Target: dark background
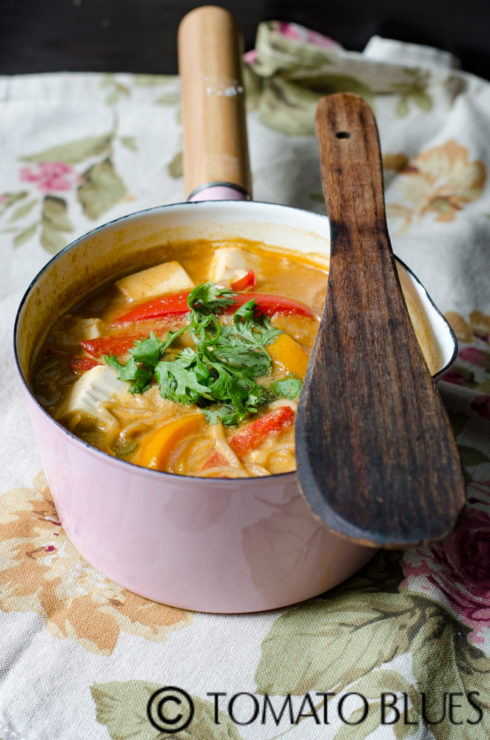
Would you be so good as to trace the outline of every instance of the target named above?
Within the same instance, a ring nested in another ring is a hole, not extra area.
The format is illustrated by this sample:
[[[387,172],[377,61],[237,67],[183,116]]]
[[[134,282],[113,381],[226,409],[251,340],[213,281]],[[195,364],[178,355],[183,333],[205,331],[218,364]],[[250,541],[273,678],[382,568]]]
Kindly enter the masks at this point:
[[[204,3],[172,0],[0,0],[0,74],[58,71],[121,71],[155,73],[175,73],[177,69],[176,33],[179,21],[187,11]],[[463,68],[490,80],[490,0],[333,0],[315,2],[308,0],[245,0],[241,2],[227,2],[215,3],[232,10],[244,33],[246,49],[253,48],[257,24],[263,20],[283,20],[297,22],[329,35],[351,50],[361,50],[373,34],[413,42],[433,45],[454,53],[461,59]]]

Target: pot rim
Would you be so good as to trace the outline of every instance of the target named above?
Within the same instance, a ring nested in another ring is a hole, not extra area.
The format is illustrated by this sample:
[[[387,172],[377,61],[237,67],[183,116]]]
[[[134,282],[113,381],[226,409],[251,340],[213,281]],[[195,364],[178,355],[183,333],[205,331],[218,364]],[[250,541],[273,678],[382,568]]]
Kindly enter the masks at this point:
[[[234,207],[250,209],[256,206],[265,206],[299,212],[315,218],[329,221],[328,216],[296,207],[273,202],[250,200],[196,200],[159,205],[133,212],[104,223],[85,233],[71,242],[46,262],[31,281],[24,293],[16,313],[13,334],[14,361],[23,386],[29,397],[43,414],[75,443],[81,445],[92,455],[99,457],[106,463],[110,462],[114,465],[122,465],[137,469],[143,475],[156,476],[184,481],[196,480],[201,484],[216,486],[230,485],[231,481],[244,485],[256,485],[258,481],[274,479],[294,478],[298,471],[272,474],[266,477],[258,477],[231,479],[187,475],[155,470],[143,467],[124,459],[114,457],[90,444],[74,434],[50,415],[34,395],[20,366],[17,348],[22,309],[29,295],[39,279],[57,260],[76,247],[87,238],[105,230],[111,226],[123,224],[132,219],[171,209],[183,207],[198,207],[213,204],[217,206],[232,203]],[[458,350],[457,340],[452,328],[439,309],[422,283],[405,262],[395,255],[396,261],[401,264],[426,297],[435,312],[447,325],[453,344],[453,353],[445,365],[432,377],[435,381],[455,360]]]

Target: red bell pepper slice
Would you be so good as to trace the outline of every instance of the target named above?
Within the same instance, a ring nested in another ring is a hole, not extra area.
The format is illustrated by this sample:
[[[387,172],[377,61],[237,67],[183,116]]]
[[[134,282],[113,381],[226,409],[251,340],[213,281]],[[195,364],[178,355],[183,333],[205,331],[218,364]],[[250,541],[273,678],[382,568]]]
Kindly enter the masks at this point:
[[[231,284],[231,289],[236,292],[242,291],[250,287],[254,287],[256,284],[256,277],[254,271],[251,269],[241,278],[232,283]]]
[[[205,462],[201,469],[203,471],[213,467],[222,466],[228,466],[229,462],[223,454],[216,450],[210,456]]]
[[[229,442],[230,446],[237,454],[242,455],[260,445],[269,435],[277,433],[286,429],[294,424],[295,412],[291,407],[286,405],[272,411],[266,415],[252,422],[233,435]]]
[[[79,357],[73,359],[70,363],[70,369],[73,373],[77,374],[81,374],[87,371],[100,364],[94,359],[90,357]]]
[[[232,448],[237,454],[242,455],[260,445],[269,435],[278,433],[288,428],[294,423],[295,413],[293,409],[289,406],[283,406],[258,419],[244,427],[232,436],[229,443]],[[230,465],[228,461],[222,453],[216,450],[210,456],[202,466],[201,472],[214,467]]]
[[[190,310],[187,304],[187,299],[190,292],[186,292],[164,295],[135,307],[128,312],[116,318],[112,323],[116,325],[136,321],[171,316],[185,315]]]
[[[189,312],[187,301],[189,293],[183,293],[166,295],[140,305],[125,314],[118,317],[113,321],[113,325],[118,325],[126,323],[169,316],[183,316]],[[253,299],[256,303],[258,312],[268,315],[272,315],[276,313],[290,313],[313,317],[311,310],[304,305],[292,299],[273,294],[255,294],[249,293],[233,296],[234,303],[226,309],[226,313],[234,312],[245,303]]]
[[[88,353],[94,357],[100,357],[113,354],[117,357],[122,355],[128,352],[139,338],[136,336],[107,336],[103,337],[98,337],[93,339],[80,341],[81,347]]]
[[[257,294],[249,293],[247,294],[240,294],[234,297],[235,303],[227,309],[227,312],[234,312],[245,303],[251,300],[255,301],[259,313],[265,314],[270,316],[276,313],[290,313],[313,317],[311,310],[304,305],[292,299],[273,294]]]

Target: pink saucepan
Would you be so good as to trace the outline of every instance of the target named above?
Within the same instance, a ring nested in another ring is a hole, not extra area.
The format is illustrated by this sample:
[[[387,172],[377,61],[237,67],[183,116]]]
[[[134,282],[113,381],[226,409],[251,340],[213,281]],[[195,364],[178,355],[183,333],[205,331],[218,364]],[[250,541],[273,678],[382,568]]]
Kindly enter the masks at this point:
[[[46,413],[31,392],[30,381],[38,350],[55,319],[95,287],[128,272],[165,259],[166,246],[176,240],[245,238],[288,250],[318,255],[319,264],[325,264],[329,249],[329,223],[326,217],[289,207],[251,201],[239,48],[234,22],[225,10],[208,6],[190,12],[179,29],[180,67],[183,84],[184,143],[187,203],[159,207],[129,215],[98,228],[69,245],[46,265],[29,287],[20,305],[15,326],[15,353],[43,463],[59,516],[72,542],[92,564],[121,585],[147,598],[175,606],[209,612],[246,612],[277,608],[320,594],[347,578],[372,557],[374,550],[340,539],[314,517],[298,489],[296,473],[249,479],[207,479],[176,475],[145,469],[107,455],[72,435]],[[450,328],[414,275],[400,263],[399,273],[406,300],[421,343],[432,358],[436,375],[453,361],[456,345]]]

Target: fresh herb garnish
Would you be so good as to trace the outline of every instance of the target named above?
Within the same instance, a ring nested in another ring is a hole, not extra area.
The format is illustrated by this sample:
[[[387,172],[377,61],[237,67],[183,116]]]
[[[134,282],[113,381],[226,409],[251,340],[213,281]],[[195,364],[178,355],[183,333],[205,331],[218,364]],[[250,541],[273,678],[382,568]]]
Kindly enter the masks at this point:
[[[104,361],[118,371],[120,380],[131,382],[129,390],[132,393],[142,393],[149,388],[153,380],[156,365],[172,343],[186,330],[184,328],[176,332],[169,331],[165,340],[158,339],[152,331],[149,337],[136,341],[133,347],[129,350],[130,358],[127,363],[120,363],[113,354],[103,356]]]
[[[293,399],[299,396],[302,386],[302,380],[298,377],[294,375],[289,375],[275,381],[270,386],[270,388],[276,396],[289,399]]]
[[[206,400],[211,401],[215,399],[207,384],[209,375],[205,368],[200,368],[197,354],[192,348],[187,347],[179,354],[175,360],[163,360],[158,363],[155,369],[155,373],[158,383],[161,396],[176,402],[187,404],[193,403],[198,404]]]
[[[209,423],[221,422],[226,425],[236,425],[250,413],[255,413],[259,408],[279,395],[288,398],[295,398],[301,386],[301,379],[290,376],[282,381],[278,381],[269,389],[256,382],[257,378],[269,374],[273,363],[265,347],[282,332],[272,326],[268,317],[258,312],[254,300],[248,301],[235,312],[232,325],[221,325],[218,316],[233,303],[234,293],[208,282],[196,287],[187,298],[190,311],[189,325],[176,332],[169,332],[164,340],[156,337],[152,331],[149,338],[137,341],[129,352],[130,358],[126,364],[121,363],[112,355],[104,360],[119,372],[119,379],[129,381],[131,393],[142,393],[150,386],[155,376],[162,397],[184,404],[198,404],[203,410]],[[170,359],[164,357],[168,348],[184,331],[188,331],[196,348],[187,347]]]
[[[108,356],[104,354],[104,360],[111,366],[119,372],[118,379],[124,381],[129,381],[131,384],[129,390],[132,393],[142,393],[150,387],[153,377],[153,372],[143,364],[138,365],[132,356],[125,365],[120,363],[114,355]]]
[[[233,304],[236,293],[228,289],[219,287],[219,286],[210,282],[206,282],[197,286],[190,292],[187,302],[190,309],[194,312],[198,312],[202,316],[207,315],[220,314],[226,308]]]

